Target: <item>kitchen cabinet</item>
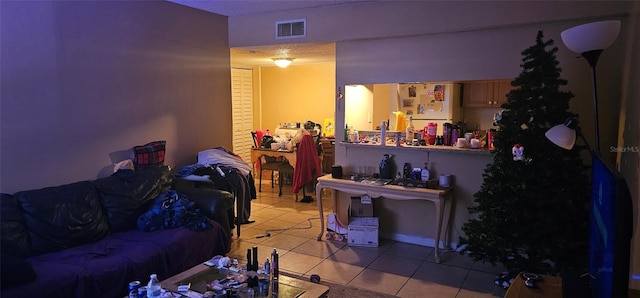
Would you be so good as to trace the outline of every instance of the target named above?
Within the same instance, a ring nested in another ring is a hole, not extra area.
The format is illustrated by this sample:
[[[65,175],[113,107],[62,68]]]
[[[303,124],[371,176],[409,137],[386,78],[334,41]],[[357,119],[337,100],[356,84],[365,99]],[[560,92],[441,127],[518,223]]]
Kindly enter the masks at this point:
[[[510,85],[511,80],[497,80],[493,81],[477,81],[465,83],[463,85],[463,107],[480,107],[499,108],[507,99],[506,94],[514,88]]]

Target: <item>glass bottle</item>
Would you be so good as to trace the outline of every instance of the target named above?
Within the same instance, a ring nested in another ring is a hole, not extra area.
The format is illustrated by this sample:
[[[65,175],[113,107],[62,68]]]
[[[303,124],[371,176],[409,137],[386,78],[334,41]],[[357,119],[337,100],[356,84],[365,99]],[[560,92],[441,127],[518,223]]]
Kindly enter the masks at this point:
[[[406,142],[409,143],[415,138],[415,127],[413,124],[412,120],[412,116],[410,116],[409,119],[409,124],[406,129]]]
[[[274,281],[279,279],[279,259],[277,250],[274,248],[272,253],[271,256],[271,277]]]

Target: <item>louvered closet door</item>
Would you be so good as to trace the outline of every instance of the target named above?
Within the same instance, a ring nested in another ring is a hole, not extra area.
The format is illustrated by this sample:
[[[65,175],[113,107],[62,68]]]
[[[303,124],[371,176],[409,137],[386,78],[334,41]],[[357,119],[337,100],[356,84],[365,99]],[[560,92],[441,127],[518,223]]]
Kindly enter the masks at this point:
[[[251,133],[253,126],[252,85],[252,73],[251,69],[231,68],[232,93],[233,128],[233,152],[241,156],[244,161],[250,164],[251,150],[253,143]]]

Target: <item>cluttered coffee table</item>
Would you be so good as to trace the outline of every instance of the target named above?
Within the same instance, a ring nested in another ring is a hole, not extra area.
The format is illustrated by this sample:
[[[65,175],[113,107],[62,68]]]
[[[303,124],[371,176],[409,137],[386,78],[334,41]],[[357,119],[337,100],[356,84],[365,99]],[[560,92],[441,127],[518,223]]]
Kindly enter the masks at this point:
[[[203,264],[199,264],[183,272],[169,278],[165,280],[161,281],[163,288],[169,291],[180,294],[184,297],[267,297],[289,298],[300,297],[302,298],[323,297],[329,291],[328,287],[323,285],[282,275],[280,275],[277,284],[277,295],[272,295],[274,285],[270,282],[268,292],[248,294],[246,290],[246,284],[242,285],[245,288],[237,287],[237,295],[220,295],[216,296],[211,290],[212,283],[218,283],[223,282],[232,275],[241,274],[246,273],[211,267]],[[179,291],[178,287],[185,284],[191,285],[189,291]],[[211,296],[202,296],[206,293]]]

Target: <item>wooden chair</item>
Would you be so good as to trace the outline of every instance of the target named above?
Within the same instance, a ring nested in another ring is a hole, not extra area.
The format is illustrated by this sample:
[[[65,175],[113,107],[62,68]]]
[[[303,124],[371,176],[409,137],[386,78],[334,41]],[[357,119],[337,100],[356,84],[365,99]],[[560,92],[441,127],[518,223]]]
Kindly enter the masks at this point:
[[[288,161],[281,159],[273,157],[267,156],[262,156],[260,165],[259,192],[261,192],[262,180],[262,174],[263,170],[271,170],[271,184],[273,189],[275,187],[274,183],[275,183],[274,175],[275,171],[280,171],[286,166],[290,166]],[[280,194],[281,192],[281,185],[280,187]]]
[[[260,168],[259,177],[259,187],[258,191],[261,192],[262,180],[262,174],[263,170],[271,170],[271,184],[273,189],[275,187],[274,183],[274,172],[279,170],[283,165],[288,164],[286,160],[268,156],[262,156],[258,161],[258,165],[256,165]],[[254,143],[254,148],[261,148],[261,140],[258,140],[258,133],[253,131],[251,132]]]
[[[285,175],[290,175],[293,180],[293,178],[294,168],[288,163],[282,165],[280,169],[278,170],[279,174],[279,178],[278,183],[279,181],[279,195],[281,198],[282,194],[282,188],[284,183],[284,179]],[[296,202],[297,200],[297,193],[296,195]]]

